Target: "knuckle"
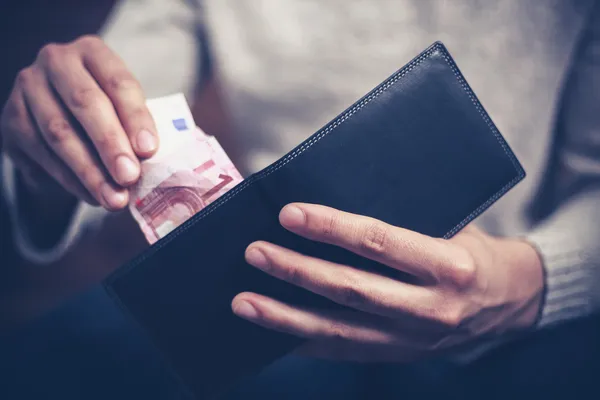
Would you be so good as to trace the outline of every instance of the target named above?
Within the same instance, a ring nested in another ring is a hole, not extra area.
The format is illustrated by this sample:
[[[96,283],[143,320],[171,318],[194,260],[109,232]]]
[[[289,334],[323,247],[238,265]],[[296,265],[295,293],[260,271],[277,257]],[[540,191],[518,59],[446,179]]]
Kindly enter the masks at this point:
[[[453,258],[449,263],[449,267],[447,270],[447,279],[459,289],[466,289],[471,287],[476,278],[476,264],[472,257],[465,250],[464,254]]]
[[[99,36],[91,34],[87,34],[82,36],[75,41],[77,44],[85,47],[90,46],[95,46],[102,42],[102,40]]]
[[[142,120],[146,119],[150,119],[152,118],[149,112],[145,107],[139,106],[135,107],[129,112],[128,117],[129,118],[134,121]]]
[[[133,89],[137,89],[140,87],[136,79],[131,76],[130,74],[126,73],[118,73],[109,77],[108,82],[108,89],[112,91],[124,91]]]
[[[39,51],[38,58],[42,63],[47,65],[52,64],[61,59],[64,55],[64,50],[65,46],[54,43],[51,43],[46,45]]]
[[[328,335],[331,340],[338,341],[342,341],[347,340],[349,333],[348,327],[344,324],[338,321],[331,321],[328,328],[329,333]]]
[[[448,306],[443,309],[437,317],[437,321],[446,328],[451,330],[458,329],[461,325],[463,320],[463,316],[461,311],[459,307],[453,306]]]
[[[28,86],[30,81],[32,77],[33,71],[31,67],[30,67],[20,70],[16,77],[16,82],[17,86],[24,87]]]
[[[322,225],[321,232],[325,238],[334,237],[338,230],[340,214],[337,212],[332,212],[324,221]]]
[[[95,165],[82,165],[78,168],[75,168],[77,176],[80,180],[91,192],[96,193],[100,193],[100,187],[104,179]]]
[[[101,156],[105,155],[110,155],[118,153],[119,149],[117,148],[118,140],[118,135],[116,131],[112,130],[108,130],[103,133],[94,139],[94,143]]]
[[[380,255],[386,252],[389,233],[389,229],[381,222],[374,222],[369,226],[364,235],[361,239],[360,244],[360,248],[366,253],[370,255]]]
[[[77,109],[89,109],[94,107],[94,105],[98,104],[100,100],[100,95],[99,97],[98,91],[93,88],[87,87],[82,88],[77,88],[73,90],[70,96],[70,105]]]
[[[350,307],[360,309],[369,301],[368,297],[366,293],[358,282],[360,281],[352,276],[352,274],[347,273],[338,289],[338,294],[339,302]]]
[[[284,280],[295,285],[301,285],[303,280],[302,274],[300,273],[300,269],[295,267],[296,266],[285,266],[282,270],[281,272],[283,280]]]
[[[63,142],[68,139],[71,135],[72,129],[68,121],[64,118],[59,116],[51,118],[48,122],[45,130],[47,138],[49,144],[57,144]]]
[[[437,299],[431,300],[425,300],[421,302],[417,305],[411,305],[401,306],[402,312],[413,317],[418,320],[429,321],[436,321],[439,314],[441,314],[440,307],[441,302]]]

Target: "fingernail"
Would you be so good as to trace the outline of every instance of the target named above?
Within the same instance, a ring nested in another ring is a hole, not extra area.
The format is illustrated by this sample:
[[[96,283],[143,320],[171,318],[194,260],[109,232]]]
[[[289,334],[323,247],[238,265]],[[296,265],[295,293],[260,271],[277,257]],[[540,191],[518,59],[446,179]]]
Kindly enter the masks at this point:
[[[135,182],[138,179],[140,171],[139,170],[139,166],[126,155],[120,155],[116,161],[116,170],[117,180],[122,184],[127,184]]]
[[[234,308],[234,313],[240,317],[251,320],[257,319],[258,313],[256,309],[249,302],[245,301],[239,301]]]
[[[297,227],[303,226],[305,222],[306,218],[304,211],[299,208],[299,207],[291,205],[287,205],[289,206],[284,207],[281,213],[280,217],[280,221],[282,225],[292,228]]]
[[[246,259],[248,263],[258,268],[264,268],[268,266],[268,261],[264,254],[261,250],[255,248],[251,248],[247,251],[246,255]]]
[[[101,194],[103,198],[105,205],[112,209],[116,209],[121,208],[125,206],[127,201],[127,196],[126,192],[122,191],[117,191],[111,187],[108,183],[103,183],[101,190]]]
[[[157,147],[157,140],[154,134],[149,131],[144,129],[138,134],[137,139],[137,150],[144,153],[150,153],[154,151]]]

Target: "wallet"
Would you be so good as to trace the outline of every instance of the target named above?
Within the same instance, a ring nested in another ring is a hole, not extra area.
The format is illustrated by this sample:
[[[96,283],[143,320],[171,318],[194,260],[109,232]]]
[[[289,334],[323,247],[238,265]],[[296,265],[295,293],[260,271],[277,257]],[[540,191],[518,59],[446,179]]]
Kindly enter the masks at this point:
[[[311,256],[391,276],[393,269],[337,247],[304,239],[285,230],[277,220],[282,206],[292,202],[315,203],[374,218],[433,237],[450,238],[525,177],[524,170],[471,89],[443,44],[436,42],[279,160],[249,177],[107,278],[103,286],[150,339],[186,392],[199,399],[218,397],[243,378],[255,374],[302,343],[298,337],[265,329],[235,316],[231,309],[231,301],[239,292],[252,291],[292,304],[307,307],[332,309],[341,306],[310,292],[274,278],[247,264],[244,259],[245,247],[257,240],[268,241]]]

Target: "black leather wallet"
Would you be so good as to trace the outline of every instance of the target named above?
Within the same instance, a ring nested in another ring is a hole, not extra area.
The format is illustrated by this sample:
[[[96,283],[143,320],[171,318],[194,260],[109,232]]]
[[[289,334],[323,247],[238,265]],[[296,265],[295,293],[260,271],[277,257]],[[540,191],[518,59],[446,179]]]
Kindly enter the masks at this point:
[[[258,327],[235,316],[230,309],[232,297],[243,291],[257,292],[294,304],[324,308],[341,307],[326,299],[271,277],[246,264],[243,252],[252,241],[265,240],[317,257],[387,274],[391,269],[339,248],[303,239],[283,229],[278,222],[278,212],[291,201],[322,204],[353,213],[369,216],[431,236],[449,238],[480,214],[525,176],[523,169],[470,88],[443,44],[438,41],[278,161],[242,182],[135,259],[119,269],[105,281],[105,288],[150,337],[182,384],[200,399],[214,397],[245,376],[256,372],[300,344],[297,338]]]

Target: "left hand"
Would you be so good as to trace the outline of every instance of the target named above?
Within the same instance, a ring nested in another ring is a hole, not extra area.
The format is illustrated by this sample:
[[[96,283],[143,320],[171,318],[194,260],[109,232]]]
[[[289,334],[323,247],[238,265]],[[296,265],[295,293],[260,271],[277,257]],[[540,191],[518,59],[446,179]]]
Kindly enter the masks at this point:
[[[415,277],[414,282],[408,283],[355,268],[303,255],[267,242],[254,242],[246,250],[246,262],[273,276],[316,293],[352,309],[332,311],[300,308],[254,293],[242,293],[233,298],[232,308],[237,315],[261,326],[309,339],[302,352],[313,356],[346,360],[403,362],[424,358],[471,343],[477,339],[526,329],[535,324],[540,309],[543,290],[543,276],[541,262],[535,249],[522,240],[491,237],[473,226],[468,226],[449,240],[434,238],[387,224],[381,221],[336,210],[328,207],[308,204],[290,204],[282,209],[279,220],[285,228],[306,238],[338,246]]]

